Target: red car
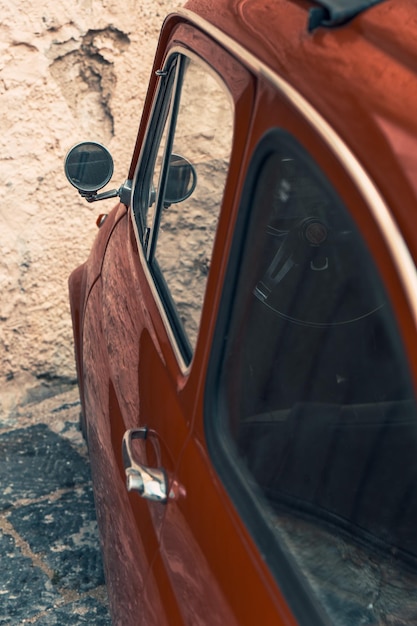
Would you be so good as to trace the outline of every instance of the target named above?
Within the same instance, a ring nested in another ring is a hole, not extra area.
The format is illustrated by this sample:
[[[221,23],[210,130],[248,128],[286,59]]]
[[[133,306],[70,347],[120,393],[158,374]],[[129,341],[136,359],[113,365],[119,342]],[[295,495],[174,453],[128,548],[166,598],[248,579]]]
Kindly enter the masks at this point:
[[[417,5],[409,0],[322,0],[192,0],[164,21],[127,182],[115,191],[97,193],[112,177],[112,160],[105,148],[93,142],[77,145],[67,154],[66,175],[89,201],[118,196],[120,203],[99,221],[100,228],[88,260],[70,276],[70,296],[79,382],[113,622],[121,626],[206,625],[406,625],[417,624],[417,286]]]

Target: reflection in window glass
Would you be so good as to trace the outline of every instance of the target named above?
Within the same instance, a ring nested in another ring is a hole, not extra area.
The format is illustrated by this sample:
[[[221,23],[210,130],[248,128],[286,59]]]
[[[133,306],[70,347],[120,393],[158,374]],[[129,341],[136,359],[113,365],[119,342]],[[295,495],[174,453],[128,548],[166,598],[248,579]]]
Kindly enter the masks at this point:
[[[163,127],[163,131],[156,155],[156,158],[152,175],[151,186],[149,192],[149,206],[146,212],[146,226],[149,231],[152,227],[155,218],[156,200],[158,195],[159,187],[161,183],[161,178],[163,159],[166,146],[168,130],[168,126],[167,124]]]
[[[173,117],[173,131],[175,126],[171,155],[172,170],[182,170],[181,184],[172,185],[169,174],[161,209],[155,258],[162,273],[178,315],[192,348],[195,346],[216,228],[225,185],[232,142],[233,126],[233,113],[228,93],[218,79],[205,66],[188,59],[182,79],[178,115]],[[179,157],[183,157],[193,167],[187,171],[186,166],[180,162]]]
[[[227,420],[226,429],[248,488],[254,491],[261,503],[265,521],[288,548],[335,625],[417,624],[417,414],[407,366],[396,324],[375,267],[352,218],[318,170],[296,142],[280,132],[276,150],[265,159],[258,176],[241,264],[221,373],[221,391]]]

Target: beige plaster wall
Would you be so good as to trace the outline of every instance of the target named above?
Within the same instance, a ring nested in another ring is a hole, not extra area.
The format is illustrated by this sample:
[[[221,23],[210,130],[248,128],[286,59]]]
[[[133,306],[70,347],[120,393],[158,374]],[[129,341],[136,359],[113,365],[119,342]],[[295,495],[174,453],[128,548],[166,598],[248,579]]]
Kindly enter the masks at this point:
[[[75,379],[72,338],[67,292],[67,279],[70,271],[85,259],[96,232],[95,220],[98,214],[109,210],[115,202],[111,200],[91,205],[80,199],[77,192],[67,183],[63,170],[64,155],[74,143],[86,139],[98,140],[109,148],[115,160],[113,187],[118,187],[126,177],[145,95],[158,35],[164,16],[179,4],[167,0],[34,0],[0,0],[0,191],[2,200],[0,207],[0,416],[12,413],[16,407],[38,396],[42,398],[58,386],[65,386]]]

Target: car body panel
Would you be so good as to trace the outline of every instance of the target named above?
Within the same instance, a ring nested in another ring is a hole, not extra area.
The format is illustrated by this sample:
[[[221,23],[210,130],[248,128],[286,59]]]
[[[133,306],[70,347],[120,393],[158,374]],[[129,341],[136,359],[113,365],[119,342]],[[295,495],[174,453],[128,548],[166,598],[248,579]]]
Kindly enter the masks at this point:
[[[412,27],[417,18],[415,5],[407,0],[400,3],[384,2],[355,18],[348,28],[320,30],[312,34],[307,32],[306,24],[308,4],[301,2],[288,2],[284,0],[274,4],[274,9],[265,3],[229,2],[221,12],[213,10],[209,2],[203,8],[198,1],[185,4],[190,11],[198,7],[198,14],[206,18],[234,42],[238,42],[242,56],[251,54],[294,87],[328,122],[354,154],[360,154],[370,174],[388,203],[404,215],[394,213],[402,226],[406,223],[415,195],[414,176],[405,176],[414,169],[410,162],[414,152],[416,124],[412,103],[417,95],[417,78],[414,70],[417,53]],[[406,101],[398,102],[397,90],[387,89],[387,81],[392,81],[406,97]],[[281,12],[285,12],[286,29],[280,27]],[[402,198],[392,198],[393,188]],[[399,43],[399,31],[406,43]],[[413,241],[406,241],[414,253]],[[347,94],[346,83],[350,86]],[[378,160],[374,159],[377,150]]]
[[[272,127],[287,131],[306,148],[345,204],[372,255],[390,299],[402,337],[415,388],[417,379],[417,279],[413,259],[417,257],[417,235],[411,226],[416,209],[417,123],[414,112],[417,100],[416,49],[412,26],[417,23],[417,11],[412,2],[387,0],[360,15],[342,28],[307,32],[309,2],[277,0],[273,6],[258,0],[191,0],[181,9],[167,18],[162,29],[128,178],[135,184],[159,93],[158,71],[174,53],[191,51],[223,78],[234,104],[236,124],[228,175],[214,245],[197,343],[191,363],[182,358],[141,244],[132,210],[119,203],[102,224],[88,260],[70,275],[70,296],[78,377],[92,467],[93,483],[113,620],[123,626],[177,624],[320,624],[331,623],[284,548],[276,555],[272,566],[256,527],[250,523],[252,507],[233,497],[223,458],[229,449],[216,450],[207,425],[213,407],[207,397],[208,381],[223,299],[234,287],[227,282],[233,240],[251,161],[256,148]],[[149,467],[164,468],[172,495],[167,504],[146,500],[126,491],[122,439],[127,430],[147,427],[148,438],[134,443],[135,461]]]

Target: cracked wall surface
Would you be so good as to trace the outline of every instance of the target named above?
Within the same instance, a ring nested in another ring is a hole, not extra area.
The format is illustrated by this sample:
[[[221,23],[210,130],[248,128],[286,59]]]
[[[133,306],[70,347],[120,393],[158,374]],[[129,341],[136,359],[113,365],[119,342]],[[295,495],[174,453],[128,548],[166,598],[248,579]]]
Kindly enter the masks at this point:
[[[113,137],[115,121],[112,109],[112,97],[113,91],[117,86],[117,77],[114,59],[115,55],[120,55],[128,50],[130,42],[129,36],[110,24],[107,28],[99,29],[90,29],[76,41],[72,39],[67,45],[53,44],[48,55],[52,60],[50,67],[50,72],[67,104],[72,114],[79,122],[81,129],[88,133],[93,129],[102,134],[108,144]]]
[[[72,269],[84,261],[96,232],[95,220],[98,214],[111,208],[111,200],[96,206],[85,203],[67,182],[63,170],[65,154],[73,144],[86,139],[98,140],[109,148],[115,160],[114,186],[119,186],[126,177],[145,95],[159,32],[163,19],[176,5],[166,0],[127,0],[122,4],[115,0],[75,0],[71,3],[55,0],[0,0],[1,19],[0,30],[0,188],[2,199],[0,206],[0,411],[6,415],[35,396],[47,395],[51,386],[71,384],[75,378],[71,328],[67,291],[67,278]]]

